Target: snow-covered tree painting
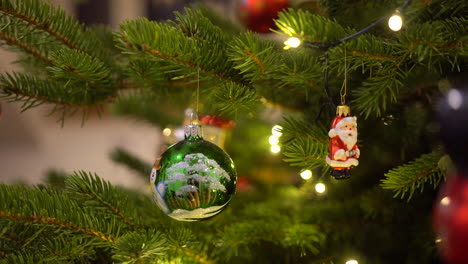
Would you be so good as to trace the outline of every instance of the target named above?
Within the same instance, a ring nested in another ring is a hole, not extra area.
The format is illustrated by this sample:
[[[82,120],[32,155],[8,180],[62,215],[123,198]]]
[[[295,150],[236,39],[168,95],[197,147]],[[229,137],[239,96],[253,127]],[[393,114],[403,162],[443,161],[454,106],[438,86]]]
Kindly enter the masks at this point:
[[[210,215],[215,215],[226,206],[229,201],[217,201],[218,192],[226,192],[227,190],[225,185],[232,180],[229,174],[214,160],[207,157],[203,153],[187,154],[182,161],[174,164],[165,170],[166,178],[165,182],[160,182],[155,186],[160,200],[157,204],[165,211],[170,213],[169,215],[180,220],[179,218],[205,218]],[[168,208],[178,208],[172,211]]]

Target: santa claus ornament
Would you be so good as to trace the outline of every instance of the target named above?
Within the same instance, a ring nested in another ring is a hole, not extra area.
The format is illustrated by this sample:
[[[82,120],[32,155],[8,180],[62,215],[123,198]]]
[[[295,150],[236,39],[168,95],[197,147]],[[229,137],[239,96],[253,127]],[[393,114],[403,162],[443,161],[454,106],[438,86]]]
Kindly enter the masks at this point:
[[[346,179],[351,177],[350,169],[359,164],[358,160],[360,153],[357,143],[357,126],[356,117],[350,115],[350,107],[345,105],[341,105],[337,107],[336,116],[332,122],[331,127],[328,134],[330,138],[329,145],[330,154],[326,156],[326,161],[332,168],[331,175],[336,179]]]

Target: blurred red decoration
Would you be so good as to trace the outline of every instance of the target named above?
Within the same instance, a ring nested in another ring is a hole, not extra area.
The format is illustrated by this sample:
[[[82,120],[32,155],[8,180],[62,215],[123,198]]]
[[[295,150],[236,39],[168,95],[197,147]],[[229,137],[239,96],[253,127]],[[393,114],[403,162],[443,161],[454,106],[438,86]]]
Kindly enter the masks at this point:
[[[289,0],[240,0],[240,17],[245,25],[249,30],[261,33],[266,33],[270,32],[270,28],[276,29],[277,28],[273,20],[278,18],[278,13],[289,6]]]
[[[468,263],[468,179],[467,175],[462,176],[457,175],[449,177],[441,191],[439,197],[436,202],[434,208],[433,222],[435,230],[438,235],[436,239],[443,258],[446,264],[464,264]]]
[[[200,115],[199,118],[200,122],[204,125],[210,125],[218,127],[225,130],[229,130],[233,128],[235,126],[235,122],[231,120],[228,120],[218,116],[208,115]]]
[[[465,150],[468,146],[468,141],[464,139],[468,133],[468,91],[460,89],[452,89],[447,92],[447,96],[438,104],[438,117],[440,128],[440,137],[446,151],[449,155],[456,169],[451,177],[448,177],[446,182],[442,187],[439,196],[434,205],[433,222],[435,230],[438,236],[437,240],[441,254],[445,264],[468,264],[468,156]]]
[[[237,185],[236,190],[239,192],[243,192],[247,191],[252,187],[251,183],[249,179],[243,176],[238,176],[237,181]]]

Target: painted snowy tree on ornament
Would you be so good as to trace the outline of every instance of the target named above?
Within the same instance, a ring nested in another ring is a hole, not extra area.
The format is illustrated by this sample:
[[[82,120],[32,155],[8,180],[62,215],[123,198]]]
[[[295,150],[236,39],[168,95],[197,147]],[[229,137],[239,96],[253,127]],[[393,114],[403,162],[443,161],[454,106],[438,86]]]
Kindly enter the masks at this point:
[[[344,105],[337,106],[337,114],[332,123],[328,134],[330,138],[329,147],[330,154],[326,156],[326,161],[332,168],[331,175],[336,179],[346,179],[351,177],[350,169],[359,164],[358,159],[360,155],[360,151],[357,145],[357,125],[356,118],[350,115],[350,110],[348,106]]]
[[[165,213],[174,219],[181,221],[196,221],[210,218],[220,213],[227,206],[235,192],[237,179],[234,163],[224,151],[216,145],[203,139],[201,135],[201,129],[199,125],[190,124],[185,126],[185,139],[169,147],[156,162],[151,174],[151,183],[156,204]]]

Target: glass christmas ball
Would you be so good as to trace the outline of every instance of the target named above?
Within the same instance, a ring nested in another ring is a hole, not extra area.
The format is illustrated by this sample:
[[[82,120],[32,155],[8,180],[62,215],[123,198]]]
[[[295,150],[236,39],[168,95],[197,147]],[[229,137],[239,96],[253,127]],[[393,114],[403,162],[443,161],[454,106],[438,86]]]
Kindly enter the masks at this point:
[[[218,214],[227,206],[236,190],[237,179],[235,167],[231,158],[220,148],[214,144],[204,140],[201,136],[201,127],[198,125],[187,125],[185,128],[185,139],[169,147],[166,151],[162,153],[159,164],[154,166],[151,176],[151,183],[155,199],[158,206],[163,212],[174,219],[181,221],[196,221],[210,218]]]

